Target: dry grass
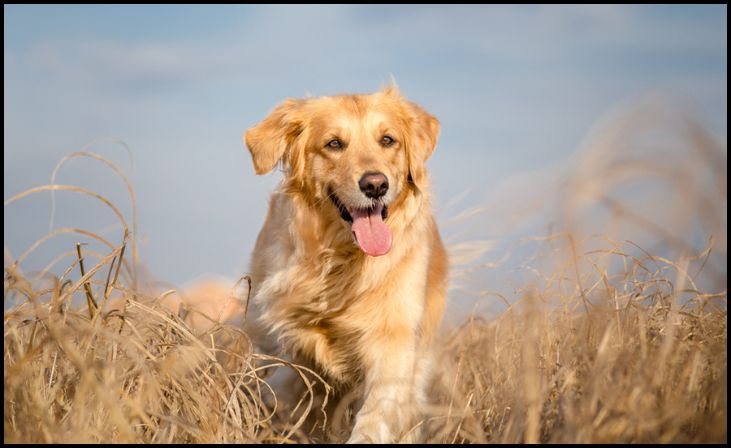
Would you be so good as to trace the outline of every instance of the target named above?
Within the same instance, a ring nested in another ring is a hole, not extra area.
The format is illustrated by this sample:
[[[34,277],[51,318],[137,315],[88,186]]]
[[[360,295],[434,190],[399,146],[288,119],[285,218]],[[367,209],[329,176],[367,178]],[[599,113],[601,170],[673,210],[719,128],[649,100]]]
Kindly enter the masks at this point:
[[[628,135],[626,123],[617,130],[606,131],[578,167],[589,167],[567,181],[559,232],[515,244],[532,254],[518,261],[522,272],[530,272],[534,278],[519,287],[507,311],[491,321],[475,315],[457,329],[445,330],[438,374],[432,389],[433,407],[417,426],[429,442],[464,443],[727,442],[726,201],[726,152],[695,125],[685,134],[695,165],[676,166],[667,174],[672,184],[683,184],[686,195],[669,205],[700,220],[709,246],[699,249],[686,240],[682,229],[648,219],[611,194],[618,170],[643,166],[642,160],[612,164],[601,157],[604,143],[613,150],[622,145],[611,136]],[[121,244],[114,245],[95,234],[81,229],[60,229],[53,233],[77,233],[87,240],[102,241],[110,251],[100,254],[69,248],[71,261],[62,275],[32,275],[21,270],[25,254],[5,264],[4,299],[15,305],[4,314],[4,441],[29,443],[116,442],[175,443],[226,442],[293,442],[344,441],[353,412],[326,413],[325,408],[341,399],[315,372],[254,351],[248,337],[235,325],[215,322],[205,331],[192,327],[183,312],[175,313],[159,304],[170,292],[154,293],[140,286],[133,233],[118,212],[123,229]],[[266,378],[275,367],[295,371],[305,391],[296,406],[282,404]],[[580,212],[589,194],[591,203],[604,206],[612,218],[588,233]],[[620,237],[628,222],[654,234],[651,245],[664,253],[654,255],[640,243]],[[28,191],[6,201],[6,205],[39,191],[68,190],[93,196],[119,212],[106,198],[79,188],[53,185]],[[699,174],[712,183],[710,188],[693,188]],[[83,275],[79,270],[81,258],[87,258]],[[86,152],[77,155],[108,162]],[[637,176],[652,177],[639,169]]]
[[[450,336],[444,356],[456,358],[456,370],[450,378],[461,397],[467,397],[470,425],[448,441],[479,441],[483,436],[487,441],[505,443],[539,442],[562,443],[720,442],[726,440],[727,334],[726,311],[713,305],[713,299],[725,298],[725,291],[714,297],[693,292],[691,298],[681,306],[677,300],[678,290],[668,277],[675,267],[648,256],[643,260],[634,260],[632,269],[607,279],[603,272],[596,272],[593,285],[585,289],[587,309],[581,294],[557,296],[561,287],[536,289],[492,322],[474,318]]]

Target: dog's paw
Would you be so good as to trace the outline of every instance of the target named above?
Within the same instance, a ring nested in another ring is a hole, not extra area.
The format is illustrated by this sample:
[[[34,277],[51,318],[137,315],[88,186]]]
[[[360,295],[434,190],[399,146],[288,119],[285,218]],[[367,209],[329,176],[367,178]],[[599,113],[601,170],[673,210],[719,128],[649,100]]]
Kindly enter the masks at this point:
[[[359,434],[353,433],[350,438],[346,441],[346,444],[370,444],[374,443],[374,441],[362,434]]]
[[[382,421],[377,422],[365,423],[366,422],[356,424],[350,437],[346,443],[351,444],[372,444],[376,443],[378,444],[393,443],[393,435],[387,424]]]

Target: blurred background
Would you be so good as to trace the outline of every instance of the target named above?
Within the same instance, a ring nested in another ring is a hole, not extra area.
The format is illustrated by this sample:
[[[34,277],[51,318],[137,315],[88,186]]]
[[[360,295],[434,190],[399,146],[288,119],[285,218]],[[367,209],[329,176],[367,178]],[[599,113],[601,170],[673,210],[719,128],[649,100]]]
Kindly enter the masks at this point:
[[[429,162],[437,218],[447,242],[463,265],[508,269],[502,261],[522,237],[549,233],[554,226],[569,226],[651,246],[668,246],[641,233],[660,225],[663,242],[684,235],[672,250],[700,251],[707,246],[709,233],[715,234],[716,279],[726,284],[727,5],[491,6],[40,6],[5,5],[4,10],[4,198],[50,182],[54,167],[63,157],[85,148],[114,161],[127,175],[136,190],[140,262],[154,279],[179,285],[209,272],[234,279],[246,272],[251,251],[265,215],[269,195],[281,178],[280,172],[256,177],[241,135],[287,97],[373,92],[395,79],[404,95],[439,117],[442,127],[438,148]],[[52,228],[81,227],[94,230],[117,245],[122,241],[121,226],[108,208],[91,198],[58,191],[51,221],[51,194],[45,191],[4,207],[4,241],[6,266]],[[642,158],[645,167],[668,165],[669,183],[624,187],[616,194],[635,201],[634,210],[651,214],[650,226],[604,228],[603,215],[595,210],[576,216],[583,199],[567,192],[566,185],[584,185],[597,179],[595,168],[616,167],[617,155]],[[124,183],[107,167],[93,159],[75,158],[59,168],[56,183],[88,188],[110,199],[131,220],[131,203]],[[62,252],[72,250],[79,235],[63,235],[47,242],[24,261],[24,270],[41,270]],[[487,282],[507,295],[515,285],[483,273],[467,276],[478,290]],[[696,169],[688,162],[699,158],[686,150],[700,139],[709,144],[710,154]],[[681,200],[704,208],[683,209],[674,206]],[[72,257],[54,269],[61,272],[73,261]],[[678,192],[697,191],[699,195],[679,197]],[[673,168],[689,168],[682,177]]]

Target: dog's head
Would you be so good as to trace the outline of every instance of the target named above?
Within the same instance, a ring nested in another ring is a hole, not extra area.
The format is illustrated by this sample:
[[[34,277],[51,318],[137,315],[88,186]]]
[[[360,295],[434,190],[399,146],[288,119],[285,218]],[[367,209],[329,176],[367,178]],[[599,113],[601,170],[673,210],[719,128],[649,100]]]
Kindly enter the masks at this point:
[[[244,140],[251,153],[256,173],[265,175],[281,162],[285,172],[287,190],[303,194],[324,213],[336,212],[349,227],[361,249],[368,255],[377,256],[388,253],[393,239],[387,218],[406,194],[418,194],[426,188],[427,181],[424,164],[435,148],[439,130],[439,121],[417,105],[404,99],[393,86],[370,95],[347,95],[296,100],[289,99],[280,105],[263,121],[245,133]]]

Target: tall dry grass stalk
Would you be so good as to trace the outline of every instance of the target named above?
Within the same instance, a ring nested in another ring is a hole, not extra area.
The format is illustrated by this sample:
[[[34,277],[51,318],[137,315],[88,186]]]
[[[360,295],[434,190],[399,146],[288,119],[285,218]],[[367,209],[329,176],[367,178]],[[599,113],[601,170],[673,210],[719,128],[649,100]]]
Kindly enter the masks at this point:
[[[444,331],[428,414],[414,427],[428,442],[455,443],[726,442],[727,433],[726,195],[726,151],[691,121],[687,132],[673,133],[685,138],[693,162],[682,166],[663,160],[615,157],[620,148],[641,140],[632,129],[651,127],[627,113],[629,123],[610,124],[590,146],[562,191],[561,231],[516,243],[531,254],[519,260],[520,269],[534,276],[518,288],[507,310],[492,321],[473,315],[460,327]],[[205,327],[195,326],[182,308],[178,313],[162,304],[173,291],[158,292],[140,285],[133,231],[115,206],[102,196],[81,188],[51,184],[21,193],[5,202],[6,206],[28,195],[45,191],[67,191],[93,196],[117,213],[122,230],[117,246],[88,230],[68,228],[54,230],[17,259],[6,260],[4,284],[4,442],[47,443],[100,442],[190,443],[207,442],[309,442],[346,440],[353,410],[336,404],[351,397],[333,391],[315,371],[258,352],[238,326],[211,320]],[[48,239],[66,233],[78,233],[80,241],[97,240],[109,249],[107,254],[70,250],[56,260],[72,260],[61,274],[24,272],[21,262]],[[613,191],[633,178],[669,183],[681,193],[665,204],[685,225],[669,220],[658,222]],[[271,386],[269,374],[276,368],[293,371],[302,395],[285,397]],[[703,248],[684,237],[692,219],[701,224],[707,246]],[[623,234],[632,229],[652,234],[651,249]],[[91,157],[117,170],[110,161],[83,150],[71,157]],[[602,222],[596,223],[596,206],[602,207]],[[245,299],[232,291],[232,300]],[[78,266],[85,257],[83,275]]]

